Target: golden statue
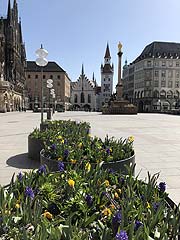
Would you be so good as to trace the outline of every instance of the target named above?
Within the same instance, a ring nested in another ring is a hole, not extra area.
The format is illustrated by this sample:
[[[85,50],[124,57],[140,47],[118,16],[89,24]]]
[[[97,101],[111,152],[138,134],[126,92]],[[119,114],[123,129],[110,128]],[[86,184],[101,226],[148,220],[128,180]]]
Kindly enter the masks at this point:
[[[122,46],[121,42],[119,42],[118,45],[119,52],[121,52]]]

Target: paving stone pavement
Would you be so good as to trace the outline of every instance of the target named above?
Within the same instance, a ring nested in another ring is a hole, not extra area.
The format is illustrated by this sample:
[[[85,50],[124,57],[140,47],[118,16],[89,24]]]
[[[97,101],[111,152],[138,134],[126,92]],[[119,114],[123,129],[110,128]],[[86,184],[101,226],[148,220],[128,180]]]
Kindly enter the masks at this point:
[[[180,116],[160,114],[150,114],[126,115],[102,115],[101,113],[93,112],[70,112],[58,113],[53,114],[53,119],[70,119],[80,121],[88,121],[91,125],[91,134],[103,138],[107,135],[119,138],[121,137],[126,138],[132,135],[136,138],[134,144],[136,155],[136,174],[139,174],[139,178],[146,179],[148,170],[152,174],[160,172],[159,181],[165,181],[167,185],[167,191],[170,197],[174,202],[179,203],[180,201]],[[32,132],[34,128],[39,126],[40,122],[40,113],[33,113],[29,111],[25,112],[18,112],[4,113],[0,114],[0,184],[4,185],[8,184],[14,172],[16,174],[20,171],[28,171],[31,169],[38,168],[39,164],[28,159],[27,154],[28,147],[27,142],[27,138],[30,132]],[[43,115],[46,119],[46,114]]]

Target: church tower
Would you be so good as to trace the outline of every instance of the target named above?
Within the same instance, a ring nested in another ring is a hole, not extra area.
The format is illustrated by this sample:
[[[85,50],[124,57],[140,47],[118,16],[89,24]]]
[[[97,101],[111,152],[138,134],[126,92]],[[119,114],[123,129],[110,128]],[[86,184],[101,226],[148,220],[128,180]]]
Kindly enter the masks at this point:
[[[114,67],[112,63],[111,65],[111,57],[109,48],[109,44],[107,43],[106,51],[105,53],[104,60],[104,64],[105,65],[101,64],[101,100],[102,106],[107,103],[108,103],[112,94],[113,86],[113,81]]]

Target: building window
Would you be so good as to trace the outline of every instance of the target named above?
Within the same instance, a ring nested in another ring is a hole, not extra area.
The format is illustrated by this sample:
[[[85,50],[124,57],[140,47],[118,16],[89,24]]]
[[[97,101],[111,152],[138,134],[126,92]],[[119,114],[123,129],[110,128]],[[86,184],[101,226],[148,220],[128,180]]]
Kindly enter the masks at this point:
[[[172,81],[168,81],[168,87],[171,88],[172,88]]]
[[[176,78],[179,78],[179,71],[176,71]]]
[[[161,81],[161,87],[166,87],[166,82],[165,81]]]
[[[78,101],[78,97],[76,93],[74,96],[74,102],[77,103]]]
[[[159,81],[155,81],[154,83],[154,87],[159,87]]]
[[[166,61],[162,61],[162,66],[166,66]]]
[[[60,86],[60,82],[57,82],[57,86]]]
[[[151,61],[147,61],[147,67],[151,67]]]
[[[172,67],[173,65],[173,61],[171,61],[173,60],[169,61],[169,67]]]
[[[180,62],[178,60],[176,63],[176,67],[179,67],[180,66]]]
[[[166,77],[166,71],[164,70],[162,70],[161,77]]]
[[[50,75],[50,79],[53,79],[53,75]]]
[[[35,75],[35,79],[38,79],[38,75]]]
[[[155,61],[154,64],[154,66],[159,66],[159,62],[157,61]]]
[[[105,81],[106,81],[105,77],[104,80]]]
[[[84,93],[82,91],[81,96],[81,103],[84,103],[85,102]]]
[[[47,78],[45,77],[47,76],[43,75],[43,79]]]
[[[58,75],[57,78],[60,79],[60,75]]]
[[[173,77],[173,72],[174,71],[170,70],[168,72],[168,77],[171,78]]]
[[[29,80],[31,77],[31,75],[28,75]]]
[[[92,95],[88,94],[88,103],[91,103],[91,96]]]
[[[175,88],[179,88],[179,81],[176,81],[175,84]]]
[[[155,71],[155,77],[157,77],[158,79],[159,75],[159,71]]]
[[[110,81],[110,78],[107,79]]]

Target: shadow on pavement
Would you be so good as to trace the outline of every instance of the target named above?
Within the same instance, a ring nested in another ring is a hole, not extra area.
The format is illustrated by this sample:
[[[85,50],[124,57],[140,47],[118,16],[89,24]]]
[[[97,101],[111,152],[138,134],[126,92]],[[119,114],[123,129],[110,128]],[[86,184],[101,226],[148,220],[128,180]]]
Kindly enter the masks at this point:
[[[21,153],[23,154],[16,155],[9,158],[6,162],[8,165],[16,168],[29,169],[34,169],[39,167],[40,163],[32,160],[28,158],[28,153]]]

